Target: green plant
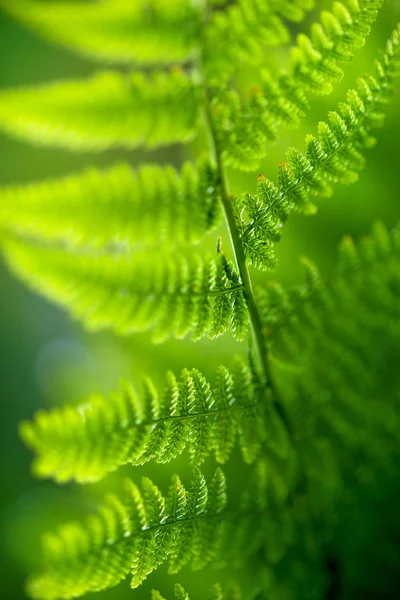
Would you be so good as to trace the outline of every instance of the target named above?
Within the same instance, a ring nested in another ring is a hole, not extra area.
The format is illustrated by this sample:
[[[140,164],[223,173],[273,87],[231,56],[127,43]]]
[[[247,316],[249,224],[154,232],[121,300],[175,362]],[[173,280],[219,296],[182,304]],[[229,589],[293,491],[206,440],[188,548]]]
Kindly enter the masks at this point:
[[[377,224],[372,236],[357,246],[346,237],[336,277],[324,283],[314,266],[305,260],[306,282],[288,291],[277,284],[254,287],[250,267],[270,272],[283,225],[293,210],[313,215],[315,197],[330,195],[333,184],[354,181],[364,161],[362,152],[374,143],[370,132],[381,123],[397,68],[400,30],[396,27],[371,75],[366,75],[307,140],[305,153],[290,148],[274,182],[259,174],[256,191],[234,197],[229,190],[227,168],[256,170],[282,125],[296,125],[307,112],[310,94],[329,94],[355,50],[363,44],[381,4],[380,0],[351,0],[336,4],[312,26],[310,38],[300,33],[287,69],[276,76],[261,69],[258,84],[243,98],[233,86],[232,75],[249,62],[265,65],[264,47],[288,42],[287,20],[300,21],[313,4],[310,0],[262,1],[119,0],[78,4],[2,0],[0,5],[46,37],[103,60],[146,67],[131,74],[111,70],[84,80],[0,92],[0,129],[36,143],[57,145],[76,151],[97,151],[115,147],[150,148],[191,140],[205,130],[209,145],[196,163],[187,163],[178,171],[171,167],[118,165],[106,170],[94,169],[60,180],[1,189],[1,246],[9,267],[35,290],[60,304],[92,331],[107,328],[121,335],[150,330],[158,342],[170,336],[216,337],[230,331],[238,341],[249,339],[248,358],[218,368],[211,385],[197,369],[167,375],[166,387],[159,393],[149,379],[139,395],[127,381],[109,398],[95,396],[83,404],[39,413],[32,422],[21,424],[21,436],[36,453],[35,474],[60,481],[94,482],[124,464],[141,465],[148,461],[169,462],[189,447],[194,478],[188,491],[176,475],[165,497],[147,477],[140,487],[128,480],[124,497],[111,496],[97,514],[81,525],[67,524],[45,538],[43,569],[27,583],[31,597],[41,599],[70,598],[111,587],[131,573],[134,588],[166,560],[173,574],[189,562],[196,570],[211,564],[247,569],[269,599],[327,598],[330,592],[329,565],[336,525],[371,485],[374,474],[397,466],[399,398],[395,369],[400,335],[400,237]],[[249,474],[242,497],[227,498],[225,477],[219,467],[208,483],[198,468],[211,452],[221,465],[228,461],[238,439]],[[196,254],[192,247],[220,225],[224,217],[229,232],[233,259],[228,259],[219,237],[215,256]],[[275,377],[279,367],[285,371],[284,381]],[[177,598],[186,598],[183,588],[177,587]],[[223,597],[217,587],[211,597]]]

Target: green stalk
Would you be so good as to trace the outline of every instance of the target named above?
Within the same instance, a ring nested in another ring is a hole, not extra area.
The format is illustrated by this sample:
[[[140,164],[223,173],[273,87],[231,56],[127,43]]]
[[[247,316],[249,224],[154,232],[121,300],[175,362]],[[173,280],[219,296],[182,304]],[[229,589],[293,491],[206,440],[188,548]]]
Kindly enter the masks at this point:
[[[262,322],[255,298],[250,273],[245,258],[244,250],[232,204],[228,181],[223,164],[221,153],[218,146],[217,137],[211,109],[211,103],[206,82],[203,82],[205,101],[205,114],[210,146],[216,163],[221,189],[221,197],[227,226],[237,268],[242,282],[244,294],[249,312],[251,333],[257,361],[257,365],[260,372],[263,386],[270,388],[273,396],[274,406],[288,429],[289,424],[280,396],[270,359],[268,354],[262,329]]]

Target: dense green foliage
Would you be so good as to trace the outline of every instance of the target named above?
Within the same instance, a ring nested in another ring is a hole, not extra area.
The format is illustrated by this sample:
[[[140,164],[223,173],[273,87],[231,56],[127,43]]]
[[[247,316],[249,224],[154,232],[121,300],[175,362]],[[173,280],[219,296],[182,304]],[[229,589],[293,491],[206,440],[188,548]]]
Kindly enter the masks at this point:
[[[254,597],[275,600],[321,599],[332,597],[329,567],[336,526],[345,521],[382,472],[398,473],[399,390],[397,368],[400,340],[400,232],[376,225],[372,236],[358,244],[345,237],[336,275],[326,282],[306,259],[306,283],[289,289],[270,282],[256,288],[250,267],[271,272],[284,223],[293,211],[314,214],[318,197],[331,195],[335,183],[352,183],[364,164],[364,152],[376,142],[370,132],[381,124],[398,69],[400,28],[395,28],[371,73],[360,78],[347,97],[306,140],[305,153],[290,147],[274,182],[258,174],[256,191],[231,196],[226,169],[255,170],[282,125],[296,125],[307,114],[309,94],[329,94],[357,49],[363,45],[381,6],[381,0],[350,0],[335,3],[291,49],[288,68],[277,74],[265,70],[265,47],[287,43],[291,36],[286,21],[301,21],[314,5],[310,0],[214,2],[181,0],[138,2],[127,0],[78,3],[1,0],[3,8],[48,39],[101,60],[147,69],[125,73],[116,69],[87,78],[0,92],[0,130],[32,142],[86,153],[118,147],[151,149],[195,139],[201,157],[177,170],[171,166],[119,164],[104,170],[95,168],[61,179],[0,189],[0,245],[7,264],[31,288],[61,306],[90,330],[110,329],[120,336],[150,330],[156,342],[171,337],[215,338],[229,332],[239,341],[249,338],[247,357],[217,368],[210,383],[197,369],[184,369],[178,378],[171,371],[161,391],[147,378],[141,395],[125,380],[109,397],[94,395],[81,403],[43,411],[21,426],[21,436],[35,453],[34,474],[61,482],[95,482],[124,465],[140,466],[150,461],[166,464],[189,450],[194,476],[188,491],[175,474],[166,498],[149,478],[143,478],[141,489],[130,479],[123,496],[111,495],[101,509],[81,524],[68,523],[44,538],[43,568],[28,581],[28,593],[37,600],[72,598],[116,585],[130,573],[134,589],[165,561],[173,574],[189,563],[195,570],[211,565],[250,573]],[[228,463],[238,439],[248,476],[233,496],[219,467],[208,483],[198,468],[211,455],[221,464]],[[260,65],[260,80],[246,96],[232,78],[249,64]],[[224,215],[232,248],[218,238],[216,256],[205,254],[201,245],[220,224]],[[235,586],[226,595],[215,585],[209,598],[240,598]],[[176,599],[188,599],[183,587],[176,586]],[[335,559],[340,562],[340,548],[334,548]]]

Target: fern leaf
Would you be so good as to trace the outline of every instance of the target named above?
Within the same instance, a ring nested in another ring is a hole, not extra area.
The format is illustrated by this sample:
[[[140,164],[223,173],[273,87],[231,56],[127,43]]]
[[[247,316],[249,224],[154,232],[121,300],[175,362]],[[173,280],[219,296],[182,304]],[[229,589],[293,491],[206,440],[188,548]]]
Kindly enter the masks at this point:
[[[321,15],[321,22],[312,26],[310,37],[300,33],[296,47],[292,47],[290,67],[276,78],[266,71],[262,71],[262,84],[253,88],[248,104],[244,105],[235,91],[228,89],[221,89],[214,100],[214,108],[215,118],[218,125],[219,143],[226,164],[242,170],[256,170],[261,159],[265,157],[267,143],[276,139],[278,127],[282,124],[297,125],[300,119],[308,110],[308,94],[329,94],[335,82],[341,79],[343,75],[342,65],[352,59],[356,49],[363,45],[373,23],[383,0],[348,0],[343,3],[335,1],[332,12],[324,11]]]
[[[48,3],[37,0],[1,0],[0,7],[45,38],[51,41],[98,60],[127,63],[157,64],[179,63],[187,60],[192,55],[194,48],[198,45],[201,2],[193,3],[187,0],[148,0],[144,3],[133,0],[96,0],[89,3],[77,3],[65,1]]]
[[[364,160],[361,151],[371,146],[370,130],[381,123],[386,105],[391,92],[393,76],[397,73],[400,28],[397,28],[388,42],[381,61],[377,63],[375,77],[368,76],[358,81],[356,90],[348,91],[347,102],[340,104],[338,111],[329,113],[327,123],[321,122],[318,127],[318,137],[310,136],[306,138],[306,155],[294,149],[289,149],[286,162],[280,164],[277,184],[272,183],[263,176],[259,176],[256,197],[248,194],[243,197],[242,202],[249,219],[241,218],[240,226],[243,244],[248,262],[258,268],[268,270],[273,266],[274,252],[274,244],[279,238],[283,223],[292,210],[299,210],[310,214],[316,210],[309,200],[316,195],[330,195],[332,183],[354,181],[357,172],[362,168]]]
[[[151,383],[147,382],[145,394],[140,399],[130,384],[122,382],[120,391],[115,392],[108,397],[94,396],[82,405],[57,408],[49,412],[39,412],[32,422],[26,422],[21,425],[21,436],[37,455],[34,464],[34,472],[41,477],[52,477],[61,483],[74,478],[79,482],[95,481],[124,464],[140,465],[152,460],[162,463],[168,462],[180,454],[189,446],[192,463],[200,465],[213,449],[219,463],[224,463],[229,459],[237,437],[239,437],[245,460],[251,463],[256,457],[255,444],[259,450],[265,437],[263,416],[265,412],[265,404],[255,385],[249,367],[238,360],[232,373],[223,367],[218,368],[216,384],[213,388],[197,370],[184,370],[178,380],[171,372],[168,377],[168,383],[162,393],[158,394]],[[175,501],[171,501],[175,508],[170,507],[168,512],[179,512],[179,494]],[[254,427],[254,420],[258,425],[258,431]],[[267,420],[271,424],[271,414]]]
[[[220,84],[221,79],[228,79],[237,67],[242,63],[260,64],[264,58],[264,47],[288,43],[290,36],[289,32],[282,19],[287,19],[293,21],[301,21],[304,17],[305,12],[311,10],[314,5],[314,0],[291,0],[284,2],[276,0],[239,0],[224,10],[218,10],[214,13],[206,31],[205,50],[204,60],[207,75],[210,81]]]
[[[217,539],[221,537],[221,526],[225,503],[210,507],[207,497],[209,488],[200,472],[195,470],[191,488],[186,497],[181,515],[172,516],[166,512],[166,501],[156,486],[148,479],[143,480],[143,495],[132,482],[128,481],[126,498],[122,501],[115,497],[110,498],[98,515],[88,518],[86,525],[66,524],[53,534],[44,539],[43,570],[29,581],[28,590],[32,598],[43,600],[54,600],[58,598],[73,598],[91,591],[99,591],[113,586],[132,572],[132,587],[139,585],[148,574],[171,556],[177,558],[190,557],[193,552],[193,540],[198,538],[209,521],[213,522],[213,536]],[[223,476],[218,469],[210,486],[216,478],[223,481]],[[181,544],[182,537],[186,543],[183,548]]]
[[[98,73],[89,79],[62,81],[35,87],[0,91],[0,128],[7,133],[41,145],[53,145],[67,148],[74,151],[99,151],[115,147],[136,148],[142,146],[152,148],[192,139],[199,125],[199,94],[197,86],[192,79],[176,68],[170,72],[157,72],[149,76],[139,73],[125,75],[115,72]]]
[[[335,276],[324,283],[313,265],[306,261],[306,283],[300,287],[285,291],[279,284],[270,285],[258,292],[258,304],[261,310],[271,358],[279,374],[289,419],[293,425],[294,453],[301,459],[301,471],[308,481],[310,504],[321,514],[329,508],[331,516],[341,510],[344,485],[346,490],[345,504],[356,501],[360,486],[363,495],[362,472],[371,481],[378,473],[392,468],[398,439],[400,401],[397,369],[400,334],[400,237],[398,228],[389,232],[381,225],[377,225],[372,235],[362,241],[358,246],[347,236],[340,247],[340,262]],[[322,535],[319,524],[316,540]],[[281,567],[283,573],[287,562],[286,558]],[[328,531],[333,524],[325,523]],[[261,538],[258,543],[265,546]],[[372,439],[380,442],[371,444]]]
[[[191,330],[196,340],[202,336],[215,337],[230,329],[235,336],[244,335],[249,314],[243,312],[242,286],[237,276],[232,280],[233,269],[221,253],[215,258],[201,258],[194,256],[189,260],[179,255],[163,259],[146,253],[109,253],[91,254],[68,252],[63,249],[42,247],[7,236],[2,245],[11,268],[35,290],[64,308],[90,330],[111,329],[122,336],[139,331],[154,330],[154,341],[162,341],[171,334],[181,338]],[[219,300],[220,296],[226,296],[223,315]],[[237,327],[237,318],[241,323],[241,328]]]
[[[197,242],[219,222],[221,215],[219,188],[216,172],[209,163],[202,162],[196,167],[189,163],[185,164],[180,173],[168,166],[163,168],[155,165],[145,165],[135,171],[127,164],[122,164],[103,170],[91,168],[78,175],[34,184],[11,186],[0,190],[0,224],[16,234],[42,237],[49,241],[60,241],[71,245],[104,246],[126,242],[132,245],[146,243],[175,245]]]
[[[326,283],[321,280],[314,267],[306,264],[308,276],[305,284],[284,294],[285,316],[279,316],[282,293],[278,285],[266,290],[266,300],[263,312],[264,326],[269,332],[269,344],[277,365],[285,369],[285,380],[291,395],[295,394],[297,410],[293,404],[290,418],[301,430],[307,427],[307,439],[300,433],[302,447],[313,481],[318,481],[320,500],[327,489],[331,496],[333,491],[340,493],[343,479],[341,470],[358,456],[373,470],[390,464],[398,428],[398,378],[396,369],[400,331],[398,325],[400,318],[400,249],[398,228],[389,232],[381,225],[377,225],[373,233],[358,246],[348,237],[344,239],[340,249],[341,257],[336,276]],[[323,432],[328,448],[322,448],[322,442],[317,432]],[[327,472],[323,462],[330,460],[333,467]],[[370,444],[371,438],[380,440],[379,444]],[[321,457],[321,463],[316,463],[315,452]]]

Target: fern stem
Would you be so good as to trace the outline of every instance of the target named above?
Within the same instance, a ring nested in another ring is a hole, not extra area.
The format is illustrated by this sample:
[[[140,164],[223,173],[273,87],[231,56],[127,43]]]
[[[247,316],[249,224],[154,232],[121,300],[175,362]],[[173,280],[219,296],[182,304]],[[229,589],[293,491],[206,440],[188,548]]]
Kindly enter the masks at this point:
[[[166,423],[172,421],[188,421],[196,419],[200,417],[211,417],[214,415],[224,413],[228,413],[252,411],[256,408],[259,402],[253,402],[252,404],[239,406],[232,406],[230,405],[226,407],[217,409],[211,409],[207,411],[190,413],[185,414],[181,415],[170,415],[166,417],[158,418],[143,422],[139,423],[139,426],[143,426],[152,425],[159,423]]]
[[[217,136],[211,110],[211,104],[208,87],[204,82],[205,108],[206,123],[211,150],[217,167],[221,189],[221,197],[227,226],[235,260],[243,286],[243,290],[249,313],[252,337],[259,369],[262,375],[262,385],[270,388],[272,392],[274,405],[287,429],[290,429],[286,413],[284,409],[266,345],[262,329],[262,322],[255,298],[250,273],[246,261],[242,242],[232,204],[229,186],[222,160],[221,153],[218,147]]]

